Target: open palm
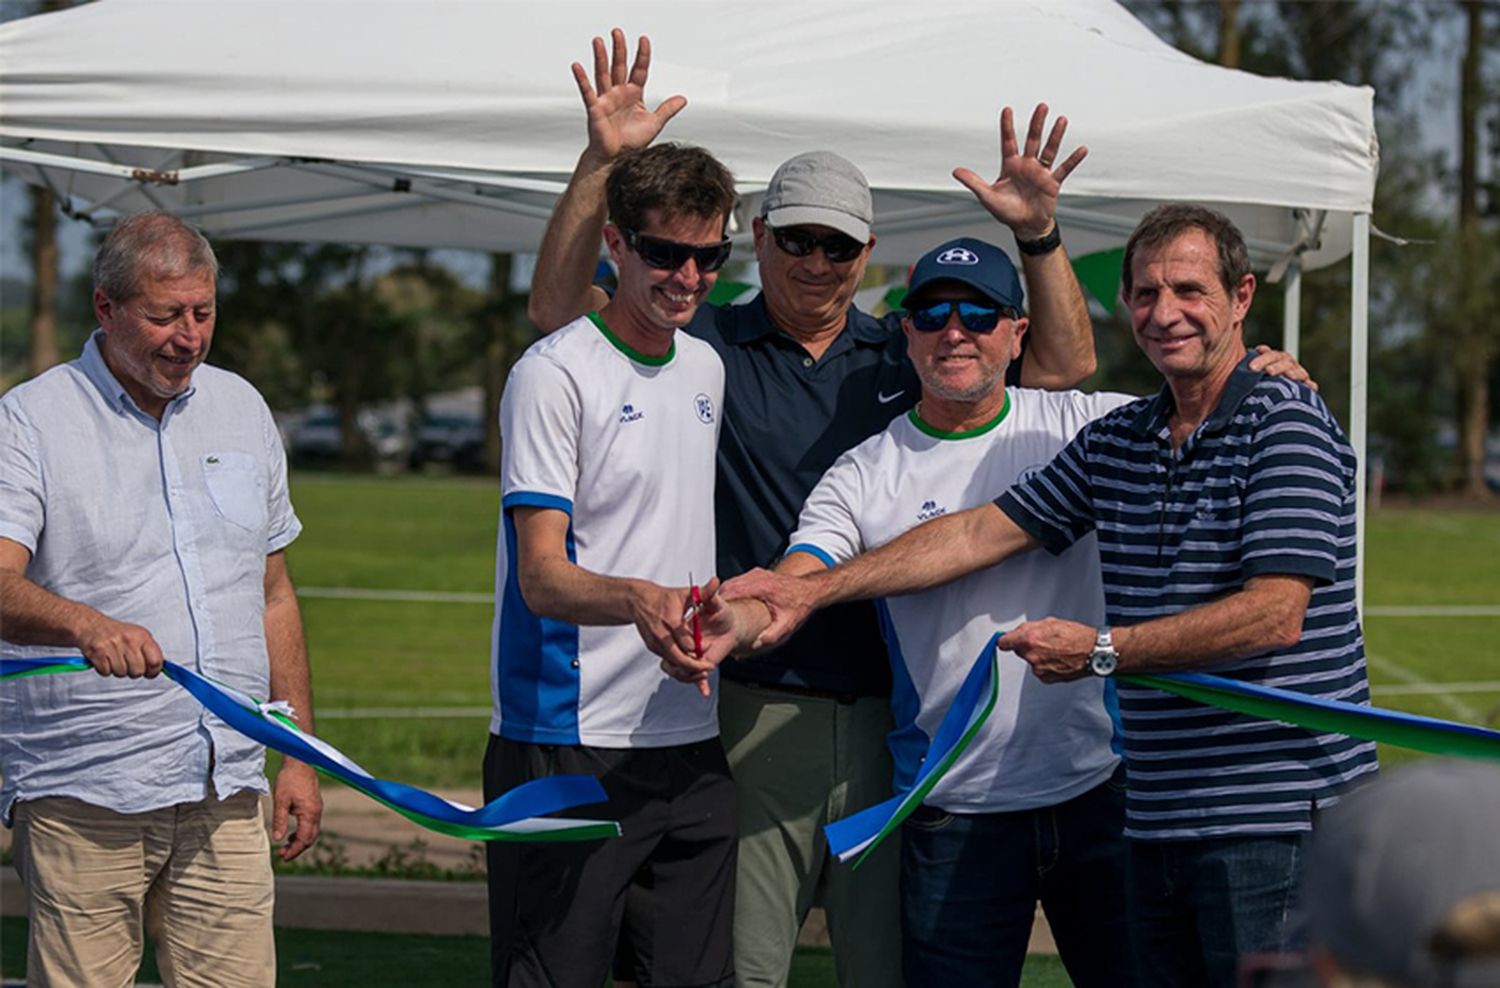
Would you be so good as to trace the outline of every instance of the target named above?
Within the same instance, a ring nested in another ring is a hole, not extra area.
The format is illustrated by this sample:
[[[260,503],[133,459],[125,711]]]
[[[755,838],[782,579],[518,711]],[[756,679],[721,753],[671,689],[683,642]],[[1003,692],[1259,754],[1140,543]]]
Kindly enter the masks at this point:
[[[624,32],[616,27],[611,33],[611,50],[607,49],[603,38],[593,38],[594,84],[590,85],[589,74],[580,63],[573,63],[572,70],[587,111],[589,150],[593,153],[608,158],[649,145],[670,119],[687,105],[684,96],[674,96],[664,101],[653,111],[646,107],[644,96],[651,56],[650,38],[641,36],[635,60],[627,71],[627,50]]]
[[[1032,114],[1024,149],[1018,148],[1011,107],[1003,108],[1000,124],[1001,148],[1001,167],[999,177],[990,183],[968,168],[958,168],[953,176],[969,189],[989,212],[1013,231],[1020,240],[1033,240],[1044,236],[1051,228],[1062,183],[1087,155],[1087,147],[1080,146],[1059,164],[1054,165],[1067,129],[1067,117],[1057,118],[1044,145],[1042,139],[1048,113],[1047,104],[1039,104]]]

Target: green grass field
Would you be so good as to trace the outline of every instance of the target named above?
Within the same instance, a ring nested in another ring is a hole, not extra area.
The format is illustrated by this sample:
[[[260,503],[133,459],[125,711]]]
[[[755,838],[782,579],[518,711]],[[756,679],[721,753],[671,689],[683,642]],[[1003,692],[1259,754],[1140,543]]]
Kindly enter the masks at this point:
[[[483,936],[429,936],[358,933],[277,928],[278,988],[335,988],[374,985],[435,985],[474,986],[488,983],[488,944]],[[799,950],[788,988],[820,988],[835,984],[832,957],[828,949],[810,948]],[[0,921],[0,958],[6,978],[24,978],[26,920],[8,916]],[[1031,957],[1026,966],[1024,988],[1066,988],[1070,983],[1060,963],[1053,957]],[[136,980],[149,983],[161,982],[150,943]]]
[[[308,592],[302,602],[312,656],[320,733],[376,774],[424,786],[476,786],[485,740],[489,691],[487,671],[498,491],[493,481],[432,478],[362,478],[306,474],[293,477],[293,496],[306,531],[288,552],[294,578]],[[1381,607],[1500,606],[1500,511],[1388,508],[1371,515],[1366,552],[1366,635],[1378,705],[1492,726],[1500,725],[1500,655],[1493,644],[1500,629],[1500,610],[1481,616],[1388,616]],[[479,602],[455,602],[336,599],[310,595],[320,588],[456,592],[476,595]],[[424,707],[430,716],[394,718],[363,715]],[[1381,752],[1387,763],[1410,757],[1393,750]]]

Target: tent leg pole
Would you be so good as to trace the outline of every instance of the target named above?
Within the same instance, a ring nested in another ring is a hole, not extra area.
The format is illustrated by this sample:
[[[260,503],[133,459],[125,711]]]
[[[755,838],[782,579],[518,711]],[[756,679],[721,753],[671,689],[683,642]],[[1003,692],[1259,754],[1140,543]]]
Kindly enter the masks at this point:
[[[1286,270],[1284,289],[1284,322],[1283,349],[1295,358],[1299,356],[1302,274],[1300,264],[1294,260]]]
[[[1357,608],[1363,614],[1364,577],[1367,493],[1366,488],[1368,443],[1367,428],[1368,376],[1368,305],[1371,217],[1367,212],[1353,215],[1352,285],[1351,290],[1350,440],[1356,457],[1356,566],[1355,589]]]

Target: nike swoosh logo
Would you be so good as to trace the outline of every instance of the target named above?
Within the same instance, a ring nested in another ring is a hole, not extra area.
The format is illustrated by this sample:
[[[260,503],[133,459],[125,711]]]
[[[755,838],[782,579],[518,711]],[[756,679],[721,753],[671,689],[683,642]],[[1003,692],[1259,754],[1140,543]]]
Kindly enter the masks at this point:
[[[905,393],[905,388],[889,395],[882,392],[877,392],[877,399],[880,404],[888,404],[898,398]]]

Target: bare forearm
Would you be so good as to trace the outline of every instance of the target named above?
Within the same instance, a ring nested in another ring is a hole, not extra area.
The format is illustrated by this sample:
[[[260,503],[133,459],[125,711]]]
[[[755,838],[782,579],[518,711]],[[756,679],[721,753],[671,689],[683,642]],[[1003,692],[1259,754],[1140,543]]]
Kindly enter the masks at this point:
[[[1061,390],[1075,387],[1094,372],[1097,366],[1092,323],[1088,308],[1065,248],[1061,247],[1044,255],[1034,256],[1022,255],[1022,264],[1031,293],[1030,315],[1031,321],[1026,353],[1021,365],[1021,384],[1027,387]]]
[[[42,588],[18,573],[0,572],[0,638],[19,645],[50,645],[67,648],[79,648],[87,628],[105,619],[104,615],[89,606],[62,598]]]
[[[522,593],[528,607],[535,615],[587,626],[626,625],[634,622],[638,598],[644,589],[651,586],[647,581],[599,575],[565,560],[549,558],[523,570],[519,576]]]
[[[906,594],[946,584],[1039,544],[991,503],[924,523],[890,542],[833,569],[805,577],[817,587],[817,607],[850,600]]]
[[[605,185],[612,164],[584,151],[567,188],[557,202],[544,234],[534,274],[528,312],[531,319],[543,332],[551,331],[582,315],[601,307],[607,298],[592,282],[607,212]]]
[[[288,595],[287,599],[267,601],[265,620],[266,641],[270,672],[270,696],[272,700],[285,701],[293,708],[298,726],[305,732],[314,734],[315,728],[310,670],[306,640],[299,606],[294,595]]]
[[[1114,630],[1113,640],[1120,657],[1120,672],[1158,672],[1184,670],[1255,655],[1297,644],[1311,593],[1311,582],[1297,577],[1268,577],[1251,580],[1245,589],[1218,600],[1169,616]]]

